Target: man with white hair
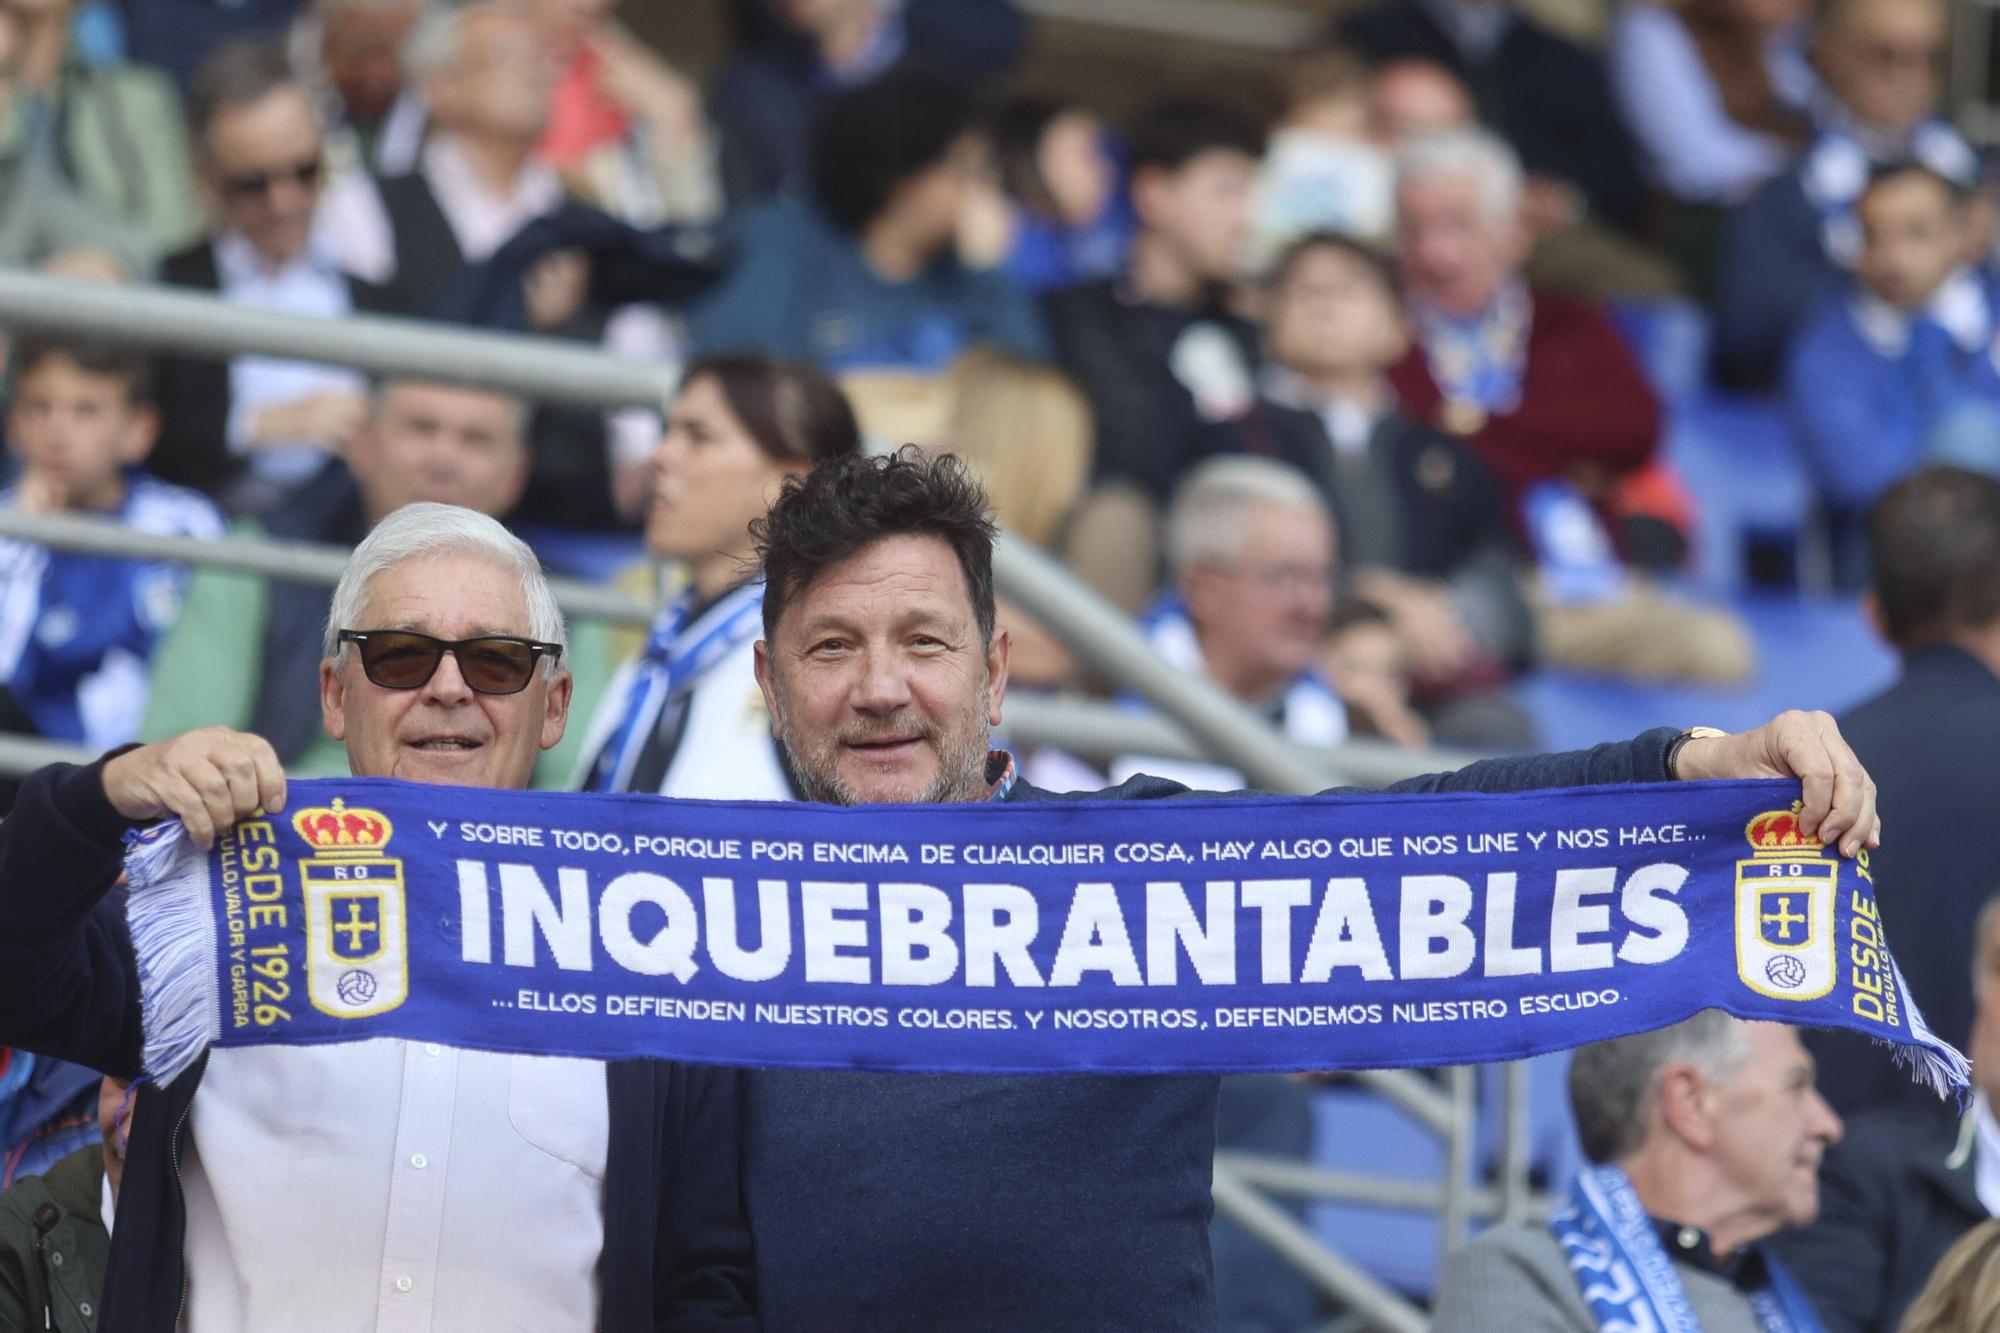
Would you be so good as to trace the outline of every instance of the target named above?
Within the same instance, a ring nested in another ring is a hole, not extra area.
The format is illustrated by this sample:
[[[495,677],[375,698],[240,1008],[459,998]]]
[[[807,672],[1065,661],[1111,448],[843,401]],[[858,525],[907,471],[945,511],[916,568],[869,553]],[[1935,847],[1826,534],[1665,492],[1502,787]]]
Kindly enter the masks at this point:
[[[549,122],[558,68],[527,8],[510,0],[480,0],[457,8],[438,6],[424,12],[402,47],[409,85],[421,91],[430,111],[430,130],[415,171],[401,176],[371,177],[353,172],[330,189],[321,212],[319,233],[347,271],[395,290],[405,309],[422,312],[465,265],[484,261],[526,223],[554,210],[565,198],[561,181],[534,154]],[[572,305],[581,298],[582,276],[576,263],[544,271],[531,288],[568,289]]]
[[[751,1329],[748,1241],[739,1203],[737,1074],[640,1060],[611,1063],[457,1050],[430,1043],[378,1040],[348,1044],[214,1050],[167,1087],[143,1086],[136,1105],[105,1288],[101,1327],[152,1330],[423,1328]],[[324,629],[319,699],[327,732],[345,744],[354,775],[497,789],[525,787],[537,755],[562,737],[571,693],[563,620],[534,554],[485,514],[421,502],[389,515],[352,554]],[[178,816],[203,848],[251,809],[282,810],[287,792],[276,754],[262,738],[217,727],[30,776],[0,839],[0,1040],[129,1077],[138,1074],[142,1039],[136,966],[116,895],[126,832],[155,819]]]
[[[1311,665],[1331,617],[1337,568],[1334,524],[1321,493],[1305,475],[1287,464],[1252,455],[1210,459],[1190,472],[1175,493],[1163,533],[1173,587],[1142,620],[1148,639],[1166,660],[1182,671],[1206,676],[1239,701],[1264,714],[1295,742],[1319,746],[1339,745],[1348,735],[1347,713],[1330,683]],[[1230,789],[1244,785],[1244,775],[1232,769],[1147,756],[1114,762],[1112,781],[1143,771],[1160,774],[1197,786]]]
[[[1520,273],[1529,242],[1521,217],[1522,171],[1511,149],[1487,131],[1461,128],[1418,137],[1403,145],[1398,160],[1399,261],[1417,343],[1390,374],[1404,411],[1463,439],[1493,471],[1506,493],[1517,533],[1533,551],[1542,570],[1540,616],[1545,656],[1561,664],[1646,677],[1736,683],[1747,677],[1752,663],[1747,637],[1732,617],[1650,595],[1624,572],[1624,563],[1669,570],[1680,561],[1680,489],[1655,456],[1660,434],[1660,406],[1630,351],[1602,313],[1590,304],[1529,286]]]
[[[1810,1224],[1818,1211],[1818,1169],[1823,1152],[1843,1133],[1840,1120],[1813,1087],[1813,1061],[1790,1026],[1738,1020],[1718,1010],[1707,1010],[1675,1026],[1581,1048],[1570,1069],[1570,1096],[1585,1154],[1596,1165],[1580,1176],[1568,1200],[1547,1222],[1497,1226],[1446,1260],[1441,1273],[1433,1333],[1698,1327],[1706,1333],[1751,1333],[1774,1328],[1818,1329],[1811,1301],[1760,1243],[1782,1229]]]

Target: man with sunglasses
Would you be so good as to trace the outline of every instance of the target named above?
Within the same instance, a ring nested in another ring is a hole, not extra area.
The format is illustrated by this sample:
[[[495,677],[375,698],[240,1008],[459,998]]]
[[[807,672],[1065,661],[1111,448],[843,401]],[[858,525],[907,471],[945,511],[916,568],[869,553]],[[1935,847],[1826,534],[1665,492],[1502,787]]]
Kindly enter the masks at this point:
[[[275,46],[238,42],[220,48],[198,71],[190,97],[199,175],[220,225],[211,237],[164,260],[161,276],[171,284],[217,294],[234,305],[336,319],[356,310],[382,312],[395,304],[386,292],[343,272],[311,244],[323,173],[321,127],[311,101]],[[310,481],[328,457],[343,454],[367,418],[366,383],[352,370],[245,354],[226,361],[175,356],[163,362],[160,388],[163,434],[152,464],[167,479],[216,493],[235,512],[262,512]]]
[[[643,1060],[610,1063],[457,1050],[430,1043],[380,1040],[337,1045],[214,1050],[172,1084],[138,1093],[106,1279],[101,1327],[128,1330],[478,1329],[752,1330],[749,1238],[740,1206],[737,1073]],[[392,513],[353,551],[324,630],[319,696],[326,730],[345,745],[354,774],[497,789],[525,787],[537,755],[563,735],[571,692],[563,621],[533,553],[485,514],[421,502]],[[155,818],[179,817],[202,846],[253,809],[283,809],[286,783],[275,752],[259,736],[209,727],[80,767],[56,766],[32,776],[0,834],[0,1042],[61,1054],[122,1077],[137,1073],[141,1038],[136,969],[116,895],[124,831]]]

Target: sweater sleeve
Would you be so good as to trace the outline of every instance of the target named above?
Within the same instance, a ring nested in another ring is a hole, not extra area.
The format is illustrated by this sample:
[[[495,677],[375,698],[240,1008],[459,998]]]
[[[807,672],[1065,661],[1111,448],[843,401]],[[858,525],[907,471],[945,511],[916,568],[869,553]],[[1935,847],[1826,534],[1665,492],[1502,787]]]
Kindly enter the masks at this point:
[[[129,1078],[139,1073],[142,1045],[137,969],[119,902],[107,897],[119,880],[123,864],[122,834],[132,826],[111,807],[103,792],[100,761],[87,766],[52,765],[27,778],[12,813],[0,826],[0,1042]]]
[[[1561,787],[1614,785],[1671,780],[1665,765],[1665,751],[1678,732],[1664,726],[1642,733],[1631,741],[1601,744],[1590,749],[1554,754],[1504,757],[1480,761],[1453,772],[1423,775],[1402,781],[1386,789],[1392,792],[1516,792]]]
[[[1926,425],[1908,372],[1874,353],[1848,325],[1844,301],[1824,303],[1789,351],[1785,373],[1785,399],[1822,493],[1842,510],[1862,507],[1912,466]]]

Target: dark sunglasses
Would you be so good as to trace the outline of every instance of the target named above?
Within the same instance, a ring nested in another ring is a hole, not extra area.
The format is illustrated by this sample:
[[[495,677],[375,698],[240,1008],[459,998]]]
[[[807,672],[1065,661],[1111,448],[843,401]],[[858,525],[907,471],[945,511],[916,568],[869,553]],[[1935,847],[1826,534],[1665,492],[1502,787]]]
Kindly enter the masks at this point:
[[[542,655],[559,660],[562,646],[510,636],[492,635],[449,641],[410,631],[366,631],[340,630],[337,642],[357,644],[365,677],[379,687],[395,690],[419,689],[430,681],[447,651],[453,654],[464,682],[479,694],[512,695],[526,688]]]
[[[303,188],[310,188],[319,182],[323,169],[321,161],[316,158],[306,162],[269,172],[230,177],[221,181],[221,188],[226,195],[239,200],[266,196],[275,185],[288,182]]]

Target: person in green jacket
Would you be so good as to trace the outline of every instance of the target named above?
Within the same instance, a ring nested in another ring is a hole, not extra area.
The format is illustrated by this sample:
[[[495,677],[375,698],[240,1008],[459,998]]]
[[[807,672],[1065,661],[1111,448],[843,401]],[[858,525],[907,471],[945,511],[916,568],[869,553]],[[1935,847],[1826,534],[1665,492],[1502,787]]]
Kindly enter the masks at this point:
[[[95,1333],[111,1239],[106,1219],[120,1183],[128,1103],[127,1084],[107,1077],[100,1088],[98,1116],[104,1139],[67,1155],[41,1174],[22,1178],[0,1195],[0,1333],[22,1330],[52,1330],[56,1333]]]

